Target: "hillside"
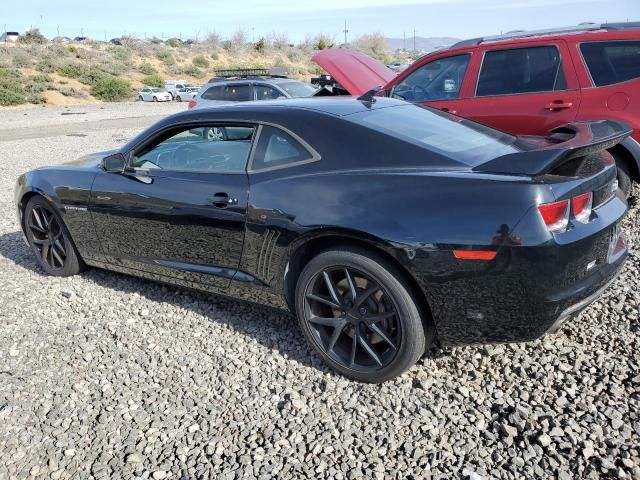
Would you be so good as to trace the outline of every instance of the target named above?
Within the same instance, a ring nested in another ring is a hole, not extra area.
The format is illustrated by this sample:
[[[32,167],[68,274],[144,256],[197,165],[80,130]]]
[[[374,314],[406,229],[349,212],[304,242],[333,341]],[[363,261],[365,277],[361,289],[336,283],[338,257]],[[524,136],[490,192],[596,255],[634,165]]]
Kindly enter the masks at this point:
[[[252,44],[241,38],[223,41],[217,38],[210,38],[206,42],[188,45],[175,41],[124,39],[122,46],[95,42],[69,44],[44,42],[0,44],[0,106],[28,104],[50,104],[57,105],[129,100],[135,99],[135,91],[144,85],[162,86],[165,79],[181,79],[201,85],[219,69],[285,67],[292,77],[307,80],[322,70],[310,60],[315,50],[331,47],[333,42],[322,36],[298,45],[290,45],[285,38],[262,39]],[[354,40],[352,46],[385,62],[397,59],[385,49],[383,36],[373,34]]]

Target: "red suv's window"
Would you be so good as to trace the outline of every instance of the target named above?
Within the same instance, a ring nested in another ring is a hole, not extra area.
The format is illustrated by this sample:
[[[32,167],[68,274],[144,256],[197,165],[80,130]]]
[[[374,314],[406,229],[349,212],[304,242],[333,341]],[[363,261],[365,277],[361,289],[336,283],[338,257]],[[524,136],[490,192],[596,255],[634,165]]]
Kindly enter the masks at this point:
[[[536,47],[488,51],[485,54],[478,80],[476,96],[487,96],[545,92],[566,89],[566,81],[558,49],[554,46],[541,46]]]
[[[470,54],[462,54],[449,57],[437,59],[422,66],[402,80],[393,90],[393,96],[412,102],[420,102],[455,99],[459,97],[459,93],[469,61]]]
[[[580,49],[592,78],[595,86],[604,86],[626,81],[636,78],[640,78],[640,41],[611,41],[607,42],[594,42],[584,43],[580,45]]]

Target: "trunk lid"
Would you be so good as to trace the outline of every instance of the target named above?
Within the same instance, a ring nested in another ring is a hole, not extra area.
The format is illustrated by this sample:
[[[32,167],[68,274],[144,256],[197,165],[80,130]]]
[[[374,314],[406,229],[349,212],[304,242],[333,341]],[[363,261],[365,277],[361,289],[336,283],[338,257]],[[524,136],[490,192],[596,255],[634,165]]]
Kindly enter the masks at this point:
[[[332,76],[340,85],[352,95],[359,96],[376,87],[384,87],[395,78],[396,73],[375,59],[356,51],[348,49],[326,49],[315,54],[311,59]]]

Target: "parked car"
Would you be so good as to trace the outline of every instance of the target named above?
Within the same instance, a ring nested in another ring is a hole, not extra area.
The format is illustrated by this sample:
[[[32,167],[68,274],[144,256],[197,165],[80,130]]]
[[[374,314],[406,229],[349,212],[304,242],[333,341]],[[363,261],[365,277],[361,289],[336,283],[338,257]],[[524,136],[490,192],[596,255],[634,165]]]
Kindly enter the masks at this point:
[[[145,87],[138,92],[138,101],[151,101],[156,102],[167,101],[171,101],[172,99],[171,95],[167,92],[159,88]]]
[[[188,87],[175,90],[175,100],[179,102],[192,100],[196,95],[199,89]]]
[[[211,78],[208,83],[201,88],[193,101],[189,102],[189,108],[203,108],[214,105],[255,100],[272,100],[282,98],[299,98],[312,96],[319,89],[310,84],[279,75],[271,75],[267,73],[259,75],[246,75],[240,74],[236,76],[232,73],[227,76]]]
[[[0,41],[3,42],[9,42],[13,43],[17,42],[20,36],[19,32],[4,32],[0,37]]]
[[[178,90],[189,88],[193,87],[193,85],[183,80],[165,80],[165,89],[171,96],[172,100],[176,99]]]
[[[122,46],[123,44],[122,39],[120,38],[112,38],[109,42],[110,44],[118,46]]]
[[[630,128],[616,121],[575,122],[548,137],[515,137],[439,111],[393,99],[344,97],[276,100],[188,110],[159,121],[116,151],[94,154],[67,165],[32,170],[18,178],[15,195],[20,224],[39,266],[50,275],[70,276],[90,265],[295,311],[301,329],[309,344],[328,364],[352,379],[377,383],[395,377],[415,363],[436,338],[444,345],[531,340],[557,328],[600,296],[619,272],[628,253],[619,224],[628,207],[617,186],[615,163],[605,150],[630,135]],[[227,137],[209,139],[201,132],[211,127],[227,129]]]
[[[424,56],[398,75],[373,59],[347,50],[333,49],[316,54],[314,59],[354,96],[381,85],[385,94],[430,106],[518,135],[548,135],[553,129],[570,122],[582,120],[610,119],[623,121],[633,128],[632,136],[610,150],[616,160],[621,188],[629,194],[632,179],[640,182],[640,50],[640,23],[591,24],[559,29],[516,33],[461,41],[449,48]]]

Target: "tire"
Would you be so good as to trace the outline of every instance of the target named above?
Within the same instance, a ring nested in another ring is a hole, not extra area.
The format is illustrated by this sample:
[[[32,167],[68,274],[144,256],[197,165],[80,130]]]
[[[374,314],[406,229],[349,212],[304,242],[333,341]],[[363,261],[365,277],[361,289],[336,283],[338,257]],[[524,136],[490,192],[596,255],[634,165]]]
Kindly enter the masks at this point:
[[[426,344],[431,341],[434,331],[430,324],[423,322],[418,308],[411,294],[412,290],[399,270],[392,264],[380,256],[367,251],[353,248],[342,248],[325,251],[319,254],[308,263],[301,273],[296,286],[295,305],[299,325],[307,341],[326,363],[348,378],[369,383],[380,383],[400,375],[416,363],[424,353]]]
[[[182,100],[180,96],[177,96],[176,99],[176,101],[181,102],[182,102]]]
[[[158,102],[158,99],[155,95],[153,98],[153,102]]]
[[[139,96],[138,99],[140,101],[144,101],[143,97],[141,96]]]
[[[30,199],[25,208],[24,215],[24,227],[27,240],[39,266],[49,275],[64,277],[75,275],[87,268],[77,251],[69,233],[61,217],[52,205],[42,196],[35,196]]]

